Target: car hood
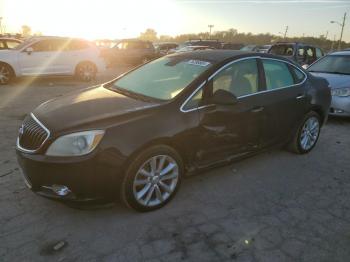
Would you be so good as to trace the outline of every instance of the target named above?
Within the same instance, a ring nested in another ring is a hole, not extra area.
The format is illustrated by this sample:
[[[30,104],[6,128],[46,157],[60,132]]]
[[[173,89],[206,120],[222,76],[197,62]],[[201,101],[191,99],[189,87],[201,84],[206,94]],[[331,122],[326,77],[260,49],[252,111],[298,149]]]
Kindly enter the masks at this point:
[[[324,73],[310,72],[312,75],[324,78],[329,82],[330,88],[339,88],[350,87],[350,75],[333,74],[329,73]]]
[[[116,118],[123,116],[153,107],[158,106],[160,103],[147,102],[129,97],[128,97],[100,86],[86,89],[71,93],[48,101],[42,104],[33,111],[33,114],[52,132],[59,132],[72,131],[81,129],[100,128],[104,128],[109,125],[116,124]]]

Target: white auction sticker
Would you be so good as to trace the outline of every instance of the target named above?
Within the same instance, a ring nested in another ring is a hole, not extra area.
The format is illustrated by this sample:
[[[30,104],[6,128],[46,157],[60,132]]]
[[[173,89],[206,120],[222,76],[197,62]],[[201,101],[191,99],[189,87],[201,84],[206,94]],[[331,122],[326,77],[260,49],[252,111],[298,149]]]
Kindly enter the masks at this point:
[[[200,66],[206,67],[206,66],[210,65],[210,62],[198,60],[190,60],[189,59],[188,64]]]

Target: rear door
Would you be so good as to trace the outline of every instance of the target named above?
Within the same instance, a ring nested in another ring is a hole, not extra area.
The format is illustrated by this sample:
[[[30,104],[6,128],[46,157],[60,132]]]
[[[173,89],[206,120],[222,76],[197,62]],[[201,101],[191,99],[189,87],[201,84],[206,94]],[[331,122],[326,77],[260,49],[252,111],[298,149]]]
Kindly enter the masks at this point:
[[[290,136],[296,126],[301,120],[305,114],[307,101],[305,86],[304,84],[306,76],[303,72],[292,65],[286,62],[279,60],[267,58],[261,58],[261,64],[265,78],[266,91],[261,94],[265,115],[264,127],[262,140],[263,142],[263,146],[268,146],[279,143],[283,141]]]

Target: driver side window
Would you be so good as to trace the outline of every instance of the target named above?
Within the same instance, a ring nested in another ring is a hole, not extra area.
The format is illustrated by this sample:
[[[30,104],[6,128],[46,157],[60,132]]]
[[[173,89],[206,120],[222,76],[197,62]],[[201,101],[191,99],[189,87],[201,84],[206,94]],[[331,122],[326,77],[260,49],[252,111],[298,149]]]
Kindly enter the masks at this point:
[[[49,40],[43,40],[39,41],[30,46],[31,47],[32,47],[34,52],[44,52],[51,51],[51,41]]]
[[[258,70],[257,63],[256,59],[248,59],[246,60],[240,61],[232,64],[216,75],[213,79],[213,89],[212,94],[221,89],[229,92],[238,97],[253,94],[258,92]]]

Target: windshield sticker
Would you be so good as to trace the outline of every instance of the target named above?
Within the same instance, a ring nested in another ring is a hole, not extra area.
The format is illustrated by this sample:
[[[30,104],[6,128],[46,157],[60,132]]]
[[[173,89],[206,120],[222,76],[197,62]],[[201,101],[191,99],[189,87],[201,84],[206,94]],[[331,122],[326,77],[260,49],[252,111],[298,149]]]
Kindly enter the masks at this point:
[[[210,62],[198,60],[190,60],[189,59],[188,64],[200,66],[205,67],[211,64],[210,63]]]

